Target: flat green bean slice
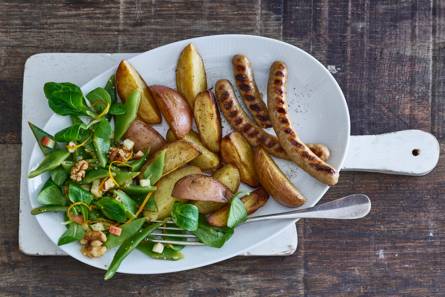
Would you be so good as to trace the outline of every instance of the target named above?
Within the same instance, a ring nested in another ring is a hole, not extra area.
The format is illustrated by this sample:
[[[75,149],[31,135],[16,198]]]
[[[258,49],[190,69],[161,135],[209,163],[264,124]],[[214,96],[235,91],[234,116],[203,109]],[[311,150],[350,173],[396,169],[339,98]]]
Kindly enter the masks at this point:
[[[124,241],[115,254],[111,263],[104,277],[105,280],[111,279],[117,271],[120,265],[123,261],[148,235],[164,223],[160,222],[152,224],[142,229],[138,230],[138,232]]]

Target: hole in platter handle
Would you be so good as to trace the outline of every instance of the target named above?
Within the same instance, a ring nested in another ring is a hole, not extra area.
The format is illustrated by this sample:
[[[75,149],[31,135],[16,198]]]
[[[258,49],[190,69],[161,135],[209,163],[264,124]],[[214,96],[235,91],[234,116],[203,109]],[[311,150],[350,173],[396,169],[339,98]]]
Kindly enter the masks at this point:
[[[429,173],[436,166],[439,159],[440,149],[440,145],[436,138],[432,134],[419,130],[405,130],[401,131],[377,135],[355,136],[351,136],[349,148],[342,171],[356,171],[375,172],[389,174],[420,176]]]

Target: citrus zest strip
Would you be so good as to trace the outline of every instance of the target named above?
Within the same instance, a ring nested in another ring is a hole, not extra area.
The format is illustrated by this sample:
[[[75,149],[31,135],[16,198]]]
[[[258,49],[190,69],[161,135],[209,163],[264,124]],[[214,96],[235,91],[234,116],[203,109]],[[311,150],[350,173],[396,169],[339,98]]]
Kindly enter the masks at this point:
[[[72,220],[71,213],[71,209],[76,206],[78,205],[82,205],[88,208],[89,210],[90,208],[90,206],[84,202],[80,201],[78,202],[76,202],[72,204],[67,208],[66,213],[69,219]]]

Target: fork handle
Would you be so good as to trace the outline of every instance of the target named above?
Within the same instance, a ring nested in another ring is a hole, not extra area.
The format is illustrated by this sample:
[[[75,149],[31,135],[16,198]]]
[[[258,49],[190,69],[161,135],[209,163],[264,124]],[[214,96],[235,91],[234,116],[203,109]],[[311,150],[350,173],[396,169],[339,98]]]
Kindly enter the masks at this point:
[[[368,196],[361,194],[354,194],[308,208],[302,209],[281,213],[256,216],[248,218],[246,222],[255,222],[255,221],[283,219],[292,220],[303,218],[348,219],[356,219],[361,218],[367,215],[371,208],[371,202]]]

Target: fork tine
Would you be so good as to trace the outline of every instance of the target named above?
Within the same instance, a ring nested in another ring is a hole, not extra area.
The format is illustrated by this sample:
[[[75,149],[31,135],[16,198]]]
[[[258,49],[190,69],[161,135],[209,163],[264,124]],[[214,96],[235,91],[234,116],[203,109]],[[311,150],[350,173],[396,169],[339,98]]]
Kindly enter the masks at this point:
[[[173,227],[162,226],[158,227],[158,229],[163,230],[167,230],[180,231],[184,231],[184,230],[178,227]]]
[[[188,246],[203,246],[204,244],[200,242],[196,241],[178,241],[172,240],[154,239],[150,238],[149,240],[156,243],[170,244]]]
[[[149,235],[155,236],[168,237],[172,237],[189,238],[196,239],[197,237],[195,235],[191,234],[186,234],[168,233],[154,232]]]

